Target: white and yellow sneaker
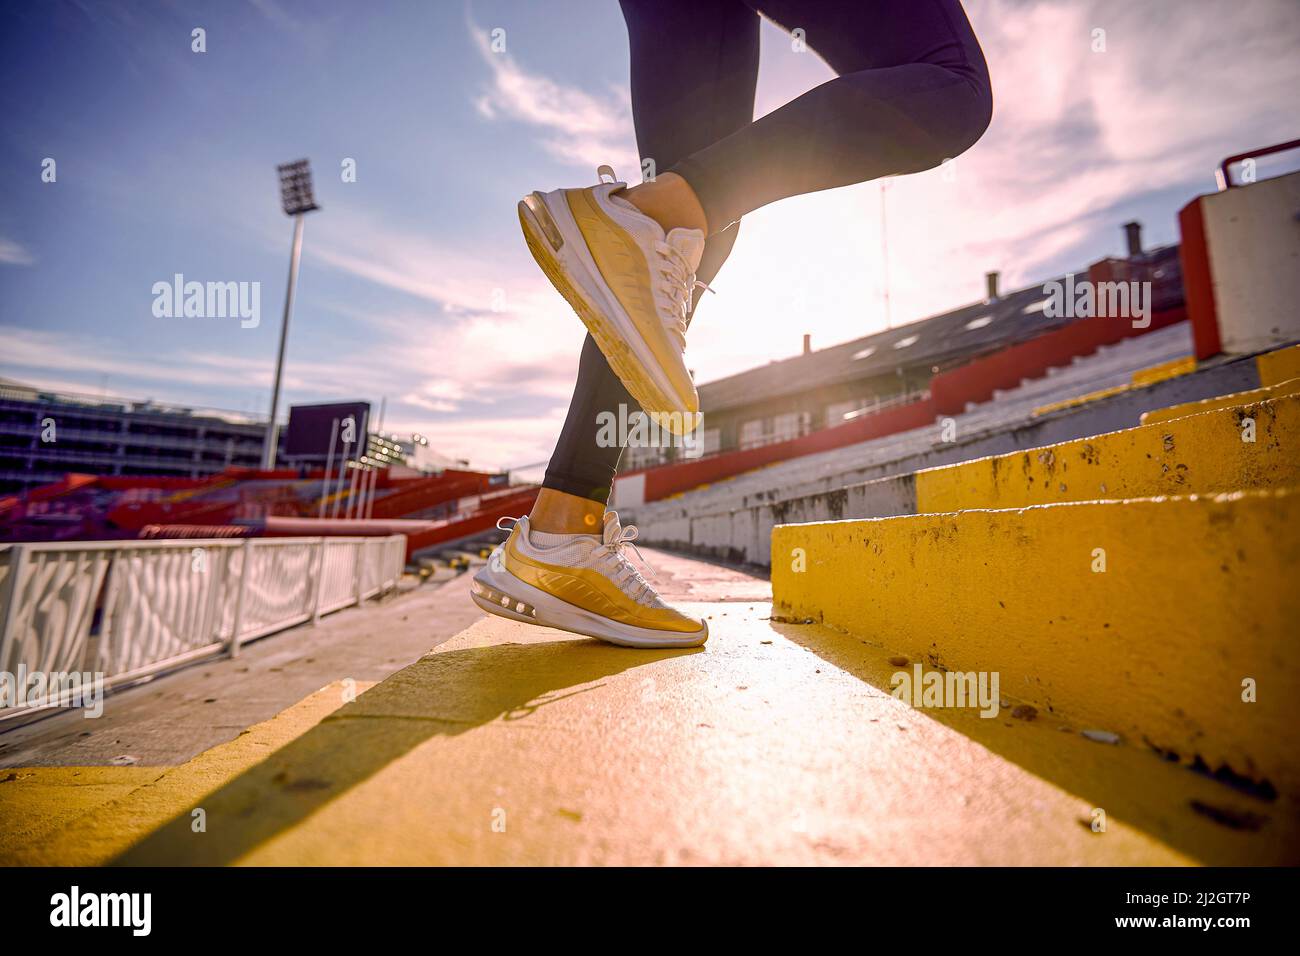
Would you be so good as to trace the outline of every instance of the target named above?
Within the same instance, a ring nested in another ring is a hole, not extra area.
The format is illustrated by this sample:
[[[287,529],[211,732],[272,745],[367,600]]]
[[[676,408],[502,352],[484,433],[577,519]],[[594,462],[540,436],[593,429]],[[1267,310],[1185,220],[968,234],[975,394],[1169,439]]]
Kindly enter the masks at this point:
[[[675,434],[687,434],[699,424],[698,395],[684,359],[686,327],[695,288],[704,286],[695,279],[706,238],[701,230],[677,228],[665,233],[661,226],[619,195],[627,183],[615,181],[612,168],[602,165],[596,172],[601,182],[594,187],[531,193],[518,204],[520,220],[529,249],[546,275],[582,319],[615,373],[650,417]]]
[[[562,535],[530,531],[528,517],[518,518],[507,540],[493,551],[486,565],[472,578],[471,597],[484,610],[513,620],[561,629],[625,646],[640,648],[676,648],[700,646],[708,639],[707,623],[684,615],[666,604],[624,554],[638,535],[635,526],[621,528],[615,512],[607,512],[602,535],[586,534]]]

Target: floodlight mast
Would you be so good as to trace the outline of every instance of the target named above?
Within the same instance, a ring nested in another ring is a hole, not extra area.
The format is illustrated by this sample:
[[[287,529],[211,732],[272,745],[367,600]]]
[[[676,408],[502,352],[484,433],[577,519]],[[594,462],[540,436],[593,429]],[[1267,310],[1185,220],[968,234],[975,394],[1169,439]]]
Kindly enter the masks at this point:
[[[303,233],[303,218],[306,213],[319,208],[314,199],[309,160],[305,159],[278,166],[283,211],[294,218],[294,227],[289,274],[277,355],[270,411],[264,439],[261,468],[269,471],[275,467],[278,440],[277,412],[281,387],[288,328],[295,296]]]

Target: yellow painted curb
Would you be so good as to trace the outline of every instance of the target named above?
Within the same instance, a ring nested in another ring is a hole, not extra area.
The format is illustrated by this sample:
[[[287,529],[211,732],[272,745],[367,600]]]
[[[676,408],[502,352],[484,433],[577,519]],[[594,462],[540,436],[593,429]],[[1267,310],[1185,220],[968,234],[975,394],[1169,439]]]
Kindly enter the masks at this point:
[[[1138,371],[1132,374],[1130,383],[1095,391],[1038,407],[1033,410],[1032,417],[1038,417],[1053,412],[1088,404],[1123,393],[1150,386],[1160,382],[1194,372],[1196,368],[1196,362],[1193,356],[1185,356]]]
[[[1300,396],[1287,396],[1049,446],[920,471],[915,476],[918,513],[935,513],[983,508],[1016,508],[1039,504],[1182,494],[1204,494],[1278,487],[1300,487]]]
[[[1143,387],[1194,372],[1198,366],[1193,356],[1189,355],[1134,372],[1131,378],[1131,382],[1134,387]]]
[[[1256,363],[1261,386],[1265,387],[1300,378],[1300,345],[1275,350],[1256,357]]]
[[[243,773],[307,731],[373,683],[335,681],[272,718],[248,729],[230,742],[217,746],[176,767],[27,768],[0,772],[0,779],[13,773],[15,780],[0,784],[0,866],[83,866],[103,864],[168,820],[185,811],[214,790]]]
[[[166,767],[117,766],[39,767],[0,770],[0,864],[12,863],[46,841],[62,827],[81,816],[107,805],[156,780],[167,771]]]
[[[182,818],[165,825],[114,862],[127,865],[704,865],[933,864],[1177,865],[1195,861],[1284,862],[1289,858],[1261,833],[1230,831],[1190,809],[1189,800],[1241,804],[1219,786],[1131,748],[1099,748],[1049,721],[983,720],[972,713],[917,711],[877,688],[891,668],[884,656],[826,630],[773,624],[767,604],[685,604],[683,611],[710,617],[711,642],[700,650],[632,651],[552,630],[487,617],[378,686],[206,800],[211,832],[196,838]],[[1098,805],[1111,817],[1107,834],[1092,833],[1085,822]],[[852,660],[840,660],[836,642],[852,644]],[[1143,769],[1164,785],[1135,784]]]
[[[956,671],[997,671],[1005,693],[1047,710],[1177,755],[1184,763],[1200,758],[1214,771],[1222,767],[1293,796],[1300,794],[1300,762],[1292,745],[1300,716],[1300,657],[1295,652],[1296,621],[1300,619],[1300,495],[1286,492],[1252,492],[1233,495],[1051,505],[1031,508],[777,526],[772,533],[773,612],[789,619],[822,622],[915,658]],[[1258,703],[1243,703],[1243,681],[1257,681]]]
[[[1134,387],[1130,384],[1123,384],[1077,396],[1034,408],[1032,412],[1032,417],[1038,417],[1054,412],[1093,403],[1097,401],[1130,391]]]
[[[1145,412],[1141,417],[1141,425],[1159,423],[1196,414],[1253,403],[1286,396],[1300,394],[1300,377],[1261,388],[1170,406]]]
[[[890,695],[893,655],[831,628],[775,622],[765,603],[722,602],[682,608],[710,618],[711,640],[703,649],[638,652],[494,617],[484,619],[301,733],[207,792],[180,787],[166,821],[154,787],[144,787],[96,813],[95,830],[149,830],[115,864],[374,865],[688,865],[1087,865],[1284,864],[1297,862],[1296,816],[1158,758],[1141,746],[1100,746],[1048,712],[985,719],[975,709],[920,709]],[[93,860],[71,840],[82,832],[62,832],[44,862]],[[207,832],[192,831],[189,810],[194,801],[207,810]],[[1093,830],[1099,811],[1105,814],[1106,831]]]

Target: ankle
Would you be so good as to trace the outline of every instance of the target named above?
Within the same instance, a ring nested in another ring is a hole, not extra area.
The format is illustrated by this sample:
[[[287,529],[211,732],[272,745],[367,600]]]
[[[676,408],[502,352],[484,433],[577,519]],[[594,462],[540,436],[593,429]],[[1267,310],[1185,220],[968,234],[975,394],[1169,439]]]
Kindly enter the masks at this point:
[[[708,224],[704,211],[693,189],[685,179],[671,172],[625,190],[623,196],[643,213],[653,219],[667,232],[675,228],[698,229],[708,235]]]
[[[531,529],[544,533],[563,534],[601,534],[605,509],[603,503],[547,488],[542,488],[529,515],[529,525]]]

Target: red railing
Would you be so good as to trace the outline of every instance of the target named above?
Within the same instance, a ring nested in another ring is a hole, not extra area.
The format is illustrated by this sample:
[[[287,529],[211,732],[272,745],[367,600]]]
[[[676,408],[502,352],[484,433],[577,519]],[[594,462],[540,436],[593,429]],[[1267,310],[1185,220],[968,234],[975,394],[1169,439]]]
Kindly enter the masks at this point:
[[[1234,164],[1246,160],[1300,148],[1300,138],[1290,141],[1246,152],[1235,154],[1224,159],[1215,174],[1221,191],[1235,186],[1230,177],[1230,167]]]

